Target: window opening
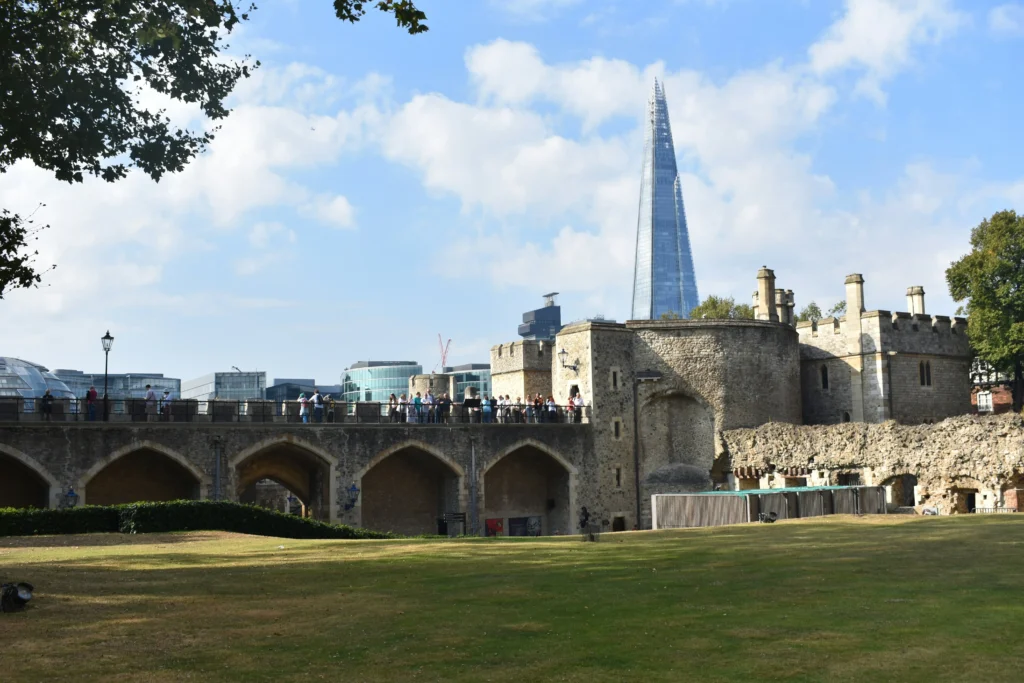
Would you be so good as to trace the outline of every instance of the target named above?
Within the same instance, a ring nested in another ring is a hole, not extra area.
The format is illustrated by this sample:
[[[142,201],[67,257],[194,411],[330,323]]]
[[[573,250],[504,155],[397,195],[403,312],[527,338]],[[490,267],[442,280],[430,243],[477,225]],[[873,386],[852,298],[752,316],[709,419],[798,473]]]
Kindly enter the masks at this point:
[[[827,366],[822,365],[820,373],[821,373],[821,385],[822,389],[827,390],[829,389],[829,383],[828,370]]]
[[[621,467],[615,467],[615,484],[617,488],[621,488],[622,478],[622,471]]]

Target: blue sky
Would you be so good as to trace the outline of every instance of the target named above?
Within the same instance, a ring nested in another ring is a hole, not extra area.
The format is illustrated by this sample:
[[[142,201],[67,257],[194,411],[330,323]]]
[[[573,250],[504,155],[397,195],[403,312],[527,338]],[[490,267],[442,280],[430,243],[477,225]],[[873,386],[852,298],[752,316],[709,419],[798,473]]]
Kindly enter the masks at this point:
[[[421,0],[431,31],[413,38],[374,12],[355,27],[334,20],[329,0],[266,0],[231,40],[233,54],[251,53],[263,66],[232,97],[234,108],[211,148],[184,171],[157,184],[136,174],[121,183],[66,186],[24,163],[0,177],[0,205],[25,212],[43,201],[36,218],[53,226],[40,236],[40,261],[58,263],[41,289],[12,293],[0,302],[0,352],[48,365],[95,371],[103,367],[99,338],[109,328],[115,339],[111,371],[160,372],[185,379],[233,366],[330,383],[357,359],[415,359],[431,370],[438,362],[437,335],[453,339],[450,363],[487,361],[491,345],[515,339],[521,313],[540,304],[543,292],[560,291],[564,321],[600,315],[624,321],[629,312],[644,109],[653,77],[664,79],[687,207],[700,295],[714,293],[748,301],[760,265],[775,268],[779,285],[795,290],[798,309],[812,299],[827,307],[842,297],[845,274],[864,273],[867,307],[903,311],[906,286],[924,284],[929,312],[953,314],[942,271],[967,249],[970,227],[1002,207],[1024,210],[1020,72],[1024,54],[1024,4],[971,0]],[[146,95],[145,103],[194,128],[206,125],[192,108]]]

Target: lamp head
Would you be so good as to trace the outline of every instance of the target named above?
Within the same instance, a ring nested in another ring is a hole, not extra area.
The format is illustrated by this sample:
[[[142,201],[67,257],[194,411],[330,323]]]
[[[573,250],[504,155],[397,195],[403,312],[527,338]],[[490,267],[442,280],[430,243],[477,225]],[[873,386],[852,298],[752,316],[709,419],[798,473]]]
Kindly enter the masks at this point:
[[[114,342],[114,337],[110,335],[109,330],[105,334],[101,339],[102,347],[105,352],[109,352],[112,346],[113,340]]]

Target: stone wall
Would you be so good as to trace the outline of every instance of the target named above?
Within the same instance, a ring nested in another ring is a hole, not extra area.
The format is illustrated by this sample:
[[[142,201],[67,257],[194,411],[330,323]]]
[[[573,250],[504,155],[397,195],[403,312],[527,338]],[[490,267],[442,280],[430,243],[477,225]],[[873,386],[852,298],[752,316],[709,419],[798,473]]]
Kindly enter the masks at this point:
[[[966,494],[974,493],[976,507],[1000,507],[1008,503],[1008,492],[1015,491],[1024,472],[1024,420],[1018,415],[1007,414],[996,416],[959,416],[935,424],[908,426],[889,421],[881,424],[852,423],[828,426],[802,426],[774,423],[755,428],[724,431],[721,438],[730,469],[749,477],[752,471],[763,477],[762,484],[780,488],[787,471],[809,472],[808,483],[839,484],[841,475],[858,474],[862,484],[893,486],[896,479],[904,475],[917,477],[916,500],[918,506],[934,506],[944,513],[953,513],[958,506],[962,509]]]
[[[552,393],[551,376],[555,350],[551,343],[543,341],[524,340],[495,346],[491,348],[491,364],[492,390],[494,395],[508,395],[514,400],[539,393],[545,398]],[[565,403],[560,398],[555,397],[561,403]]]

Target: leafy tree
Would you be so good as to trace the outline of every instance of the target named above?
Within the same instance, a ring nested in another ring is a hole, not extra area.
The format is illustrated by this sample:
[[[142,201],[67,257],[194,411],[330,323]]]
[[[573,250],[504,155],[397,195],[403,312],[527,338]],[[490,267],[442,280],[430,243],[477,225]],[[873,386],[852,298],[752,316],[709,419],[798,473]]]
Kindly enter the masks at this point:
[[[820,308],[813,300],[808,305],[804,307],[796,317],[796,322],[804,322],[808,321],[815,323],[824,317]]]
[[[683,318],[677,313],[673,311],[667,311],[661,314],[660,319],[665,321],[670,320],[679,320]]]
[[[65,182],[81,182],[87,174],[112,182],[123,178],[131,168],[138,168],[157,181],[164,173],[179,171],[211,142],[214,132],[196,133],[173,126],[163,110],[150,111],[139,102],[144,87],[179,101],[198,104],[205,116],[216,122],[230,113],[223,103],[238,82],[260,64],[245,56],[240,60],[228,59],[226,38],[255,6],[240,10],[238,0],[0,0],[0,174],[20,160],[28,160]],[[0,220],[0,298],[6,289],[33,286],[40,277],[26,246],[32,232],[20,216],[5,211]],[[393,15],[398,25],[412,34],[426,32],[425,16],[411,0],[333,0],[337,18],[350,22],[359,21],[370,7]]]
[[[1024,407],[1024,216],[1019,216],[1013,211],[1001,211],[980,223],[971,233],[971,252],[952,264],[945,273],[952,298],[957,302],[966,301],[965,309],[968,316],[968,333],[972,345],[979,356],[1012,377],[1014,410],[1019,411]]]
[[[734,299],[709,295],[705,300],[691,311],[690,319],[754,319],[752,306],[745,304],[736,304]]]
[[[846,314],[847,310],[847,302],[844,300],[842,300],[833,305],[829,310],[826,317],[838,317]]]

